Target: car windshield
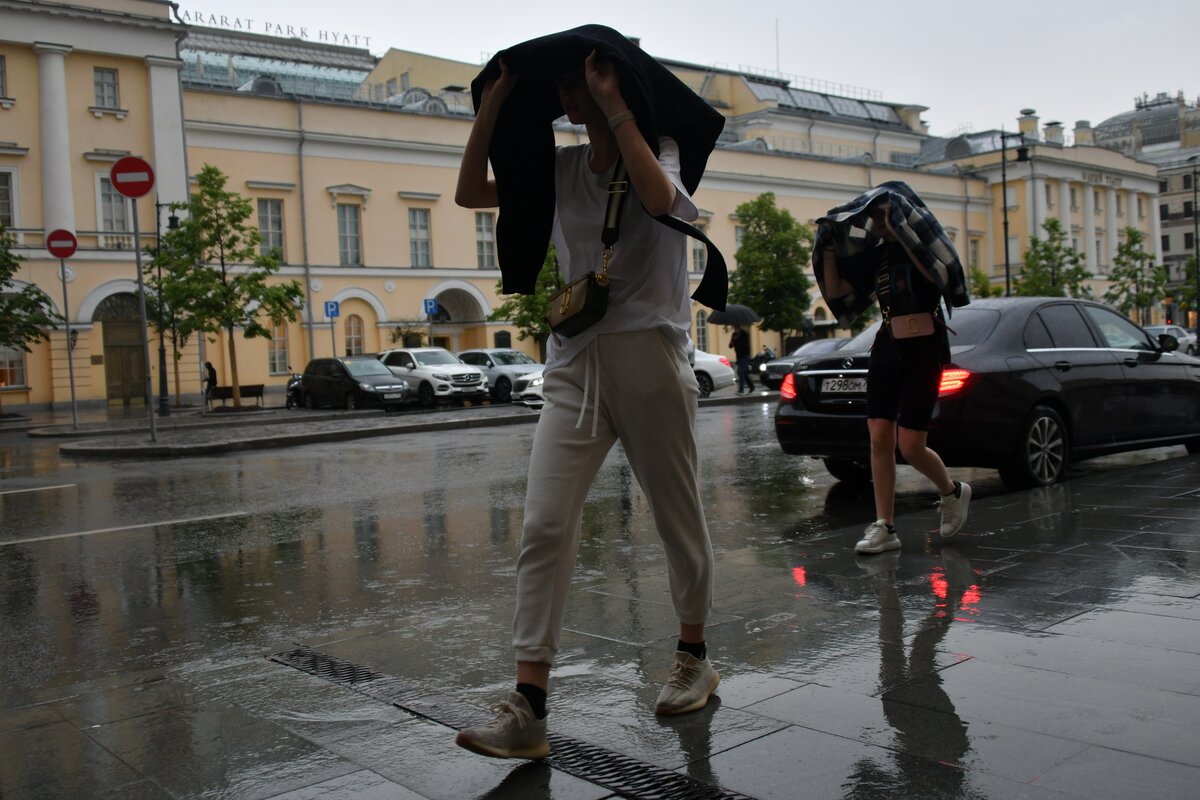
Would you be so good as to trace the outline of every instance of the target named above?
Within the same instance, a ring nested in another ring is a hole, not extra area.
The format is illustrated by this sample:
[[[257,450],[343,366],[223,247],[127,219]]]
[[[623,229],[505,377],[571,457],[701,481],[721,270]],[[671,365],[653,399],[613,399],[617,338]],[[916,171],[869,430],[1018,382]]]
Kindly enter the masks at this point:
[[[952,318],[947,324],[953,331],[949,336],[949,341],[952,348],[972,347],[982,342],[996,326],[1000,318],[1000,312],[995,309],[972,308],[968,307],[957,310]],[[872,346],[881,323],[877,320],[869,327],[849,341],[838,351],[857,352],[868,351]]]
[[[342,362],[353,377],[364,377],[374,375],[390,375],[392,374],[384,364],[377,359],[369,358],[361,359],[346,359]]]
[[[537,362],[526,354],[519,351],[501,351],[492,353],[493,360],[500,365],[519,365],[536,364]]]
[[[461,364],[460,360],[451,353],[444,350],[438,351],[425,351],[417,352],[413,354],[418,364],[422,366],[451,365]]]

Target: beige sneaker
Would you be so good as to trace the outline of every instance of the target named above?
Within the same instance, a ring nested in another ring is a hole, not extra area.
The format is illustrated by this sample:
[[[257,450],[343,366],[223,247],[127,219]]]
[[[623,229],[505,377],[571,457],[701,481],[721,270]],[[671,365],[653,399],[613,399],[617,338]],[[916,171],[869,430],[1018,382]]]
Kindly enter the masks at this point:
[[[456,745],[479,754],[499,758],[543,759],[549,755],[550,749],[546,736],[546,719],[536,719],[526,698],[518,692],[512,691],[509,700],[492,706],[490,710],[497,714],[490,723],[461,730],[456,737]]]
[[[670,669],[670,675],[657,700],[655,714],[665,716],[683,714],[703,708],[719,683],[720,677],[708,660],[699,660],[687,652],[675,651],[675,662]]]
[[[940,498],[941,521],[940,530],[940,536],[947,538],[952,537],[960,531],[967,518],[972,492],[971,486],[965,482],[956,482],[956,491]]]

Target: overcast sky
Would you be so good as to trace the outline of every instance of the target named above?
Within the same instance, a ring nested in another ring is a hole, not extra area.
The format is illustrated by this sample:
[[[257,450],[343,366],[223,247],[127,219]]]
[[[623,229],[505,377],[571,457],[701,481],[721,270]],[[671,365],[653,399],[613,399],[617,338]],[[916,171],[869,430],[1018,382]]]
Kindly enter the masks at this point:
[[[369,41],[369,50],[378,55],[393,47],[476,63],[493,52],[531,37],[588,23],[604,23],[642,41],[643,48],[656,57],[734,68],[748,67],[874,90],[884,101],[928,106],[924,116],[935,135],[1003,126],[1012,129],[1021,108],[1033,107],[1044,122],[1059,119],[1070,130],[1080,118],[1096,123],[1132,107],[1136,95],[1180,92],[1194,104],[1200,92],[1200,3],[1195,0],[1047,0],[1037,3],[966,0],[861,0],[857,4],[806,0],[610,0],[604,3],[581,3],[576,0],[454,1],[312,0],[180,0],[181,8],[193,14],[226,16],[230,27],[250,25],[252,31],[286,33],[287,24],[317,41],[321,30]]]

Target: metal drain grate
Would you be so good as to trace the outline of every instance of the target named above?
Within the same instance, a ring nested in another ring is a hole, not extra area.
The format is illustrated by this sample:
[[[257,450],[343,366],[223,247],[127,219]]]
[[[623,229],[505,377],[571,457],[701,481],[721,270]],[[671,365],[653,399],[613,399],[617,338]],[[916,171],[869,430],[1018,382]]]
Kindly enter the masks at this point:
[[[577,778],[602,786],[631,800],[751,800],[744,795],[706,784],[684,775],[651,765],[578,739],[550,733],[548,737],[553,752],[543,763]],[[350,688],[360,693],[394,705],[402,710],[457,730],[487,720],[484,710],[441,696],[433,695],[415,683],[388,676],[357,664],[333,657],[307,647],[300,647],[295,650],[270,656],[273,661]]]

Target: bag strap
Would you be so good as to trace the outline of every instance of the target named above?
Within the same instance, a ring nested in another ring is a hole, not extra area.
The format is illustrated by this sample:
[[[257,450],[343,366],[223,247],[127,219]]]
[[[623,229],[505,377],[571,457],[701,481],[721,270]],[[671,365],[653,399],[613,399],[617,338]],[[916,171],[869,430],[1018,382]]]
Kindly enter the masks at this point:
[[[613,246],[618,239],[621,214],[624,207],[624,202],[629,190],[629,183],[623,159],[618,155],[612,178],[608,185],[608,203],[601,235],[602,245],[602,267],[600,273],[596,275],[596,282],[604,286],[608,283],[607,268],[613,252]]]
[[[675,217],[665,214],[653,218],[658,222],[704,243],[707,249],[707,259],[701,283],[691,297],[709,308],[716,310],[724,310],[727,304],[728,290],[728,271],[726,263],[719,249],[712,243],[701,229]]]

